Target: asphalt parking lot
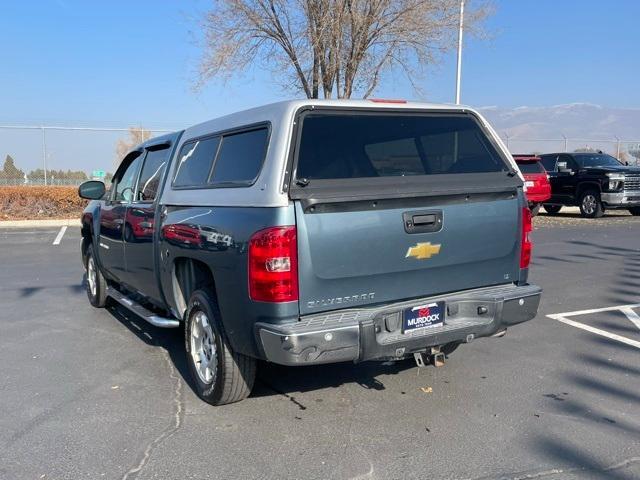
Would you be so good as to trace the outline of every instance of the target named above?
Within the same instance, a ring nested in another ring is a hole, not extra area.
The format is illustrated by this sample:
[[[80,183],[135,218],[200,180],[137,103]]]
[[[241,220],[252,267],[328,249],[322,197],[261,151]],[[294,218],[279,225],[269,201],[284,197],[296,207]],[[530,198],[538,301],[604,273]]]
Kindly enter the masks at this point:
[[[504,338],[476,341],[457,350],[442,368],[416,369],[413,362],[349,364],[292,368],[261,364],[254,393],[245,402],[214,408],[196,398],[189,384],[180,331],[156,329],[117,306],[98,311],[89,305],[84,291],[77,228],[71,226],[54,246],[60,229],[0,229],[0,412],[0,479],[360,478],[499,479],[640,479],[640,247],[640,218],[614,214],[593,222],[567,215],[539,218],[534,236],[535,248],[530,280],[545,289],[538,318],[509,331]]]

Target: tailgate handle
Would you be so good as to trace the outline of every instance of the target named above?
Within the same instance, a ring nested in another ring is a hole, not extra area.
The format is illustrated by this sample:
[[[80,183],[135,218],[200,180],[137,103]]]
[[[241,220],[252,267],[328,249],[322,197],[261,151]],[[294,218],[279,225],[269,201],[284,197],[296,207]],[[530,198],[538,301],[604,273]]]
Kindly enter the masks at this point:
[[[423,233],[436,232],[441,230],[443,225],[443,216],[442,211],[435,211],[412,211],[403,213],[403,219],[405,231],[410,234],[417,233]]]
[[[426,215],[414,215],[412,218],[413,224],[416,226],[428,225],[432,225],[436,223],[438,217],[434,214],[428,214]]]

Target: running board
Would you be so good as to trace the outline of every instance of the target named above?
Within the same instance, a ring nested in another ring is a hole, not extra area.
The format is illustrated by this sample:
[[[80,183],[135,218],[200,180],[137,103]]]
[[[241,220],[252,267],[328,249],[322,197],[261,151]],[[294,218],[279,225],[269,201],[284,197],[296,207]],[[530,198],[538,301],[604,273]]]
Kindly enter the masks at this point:
[[[164,328],[176,328],[180,326],[180,322],[178,320],[169,318],[162,317],[150,311],[141,305],[112,287],[108,287],[107,295],[115,300],[126,308],[142,318],[149,323],[157,327]]]

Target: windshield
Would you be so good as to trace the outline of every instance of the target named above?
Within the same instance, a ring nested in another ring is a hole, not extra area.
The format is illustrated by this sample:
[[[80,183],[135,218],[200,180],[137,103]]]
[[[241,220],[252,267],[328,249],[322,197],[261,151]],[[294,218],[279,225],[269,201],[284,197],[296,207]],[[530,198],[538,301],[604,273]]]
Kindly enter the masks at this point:
[[[618,160],[613,157],[609,155],[603,154],[576,154],[575,158],[581,167],[588,167],[611,166],[620,166],[621,164]]]

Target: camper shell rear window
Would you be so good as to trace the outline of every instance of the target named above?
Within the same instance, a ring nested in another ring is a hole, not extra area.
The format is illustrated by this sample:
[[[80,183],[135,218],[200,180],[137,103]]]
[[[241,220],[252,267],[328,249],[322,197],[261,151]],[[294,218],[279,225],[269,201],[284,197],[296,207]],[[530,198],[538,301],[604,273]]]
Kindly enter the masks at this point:
[[[455,174],[507,172],[511,171],[472,114],[459,113],[349,112],[314,112],[302,114],[295,172],[295,180],[312,183],[316,180],[372,179],[383,177],[408,177]]]

